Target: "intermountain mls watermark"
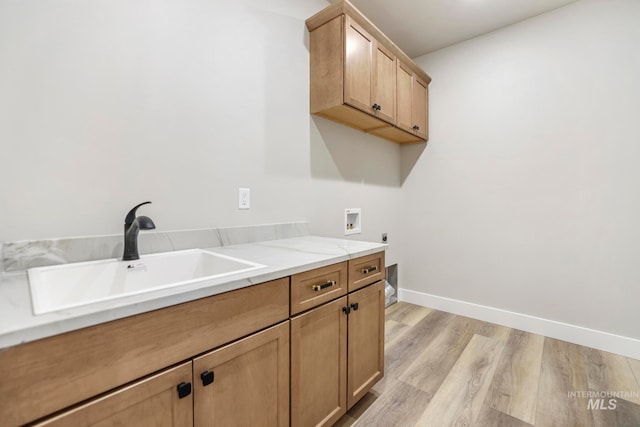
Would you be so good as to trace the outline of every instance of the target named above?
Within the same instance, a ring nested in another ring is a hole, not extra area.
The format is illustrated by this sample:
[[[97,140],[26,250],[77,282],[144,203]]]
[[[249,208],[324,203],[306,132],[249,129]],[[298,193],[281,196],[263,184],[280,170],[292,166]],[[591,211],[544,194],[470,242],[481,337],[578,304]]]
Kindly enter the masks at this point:
[[[587,404],[587,410],[615,410],[618,404],[617,399],[623,399],[627,400],[640,398],[640,391],[593,391],[568,391],[568,398],[575,398],[588,399]]]

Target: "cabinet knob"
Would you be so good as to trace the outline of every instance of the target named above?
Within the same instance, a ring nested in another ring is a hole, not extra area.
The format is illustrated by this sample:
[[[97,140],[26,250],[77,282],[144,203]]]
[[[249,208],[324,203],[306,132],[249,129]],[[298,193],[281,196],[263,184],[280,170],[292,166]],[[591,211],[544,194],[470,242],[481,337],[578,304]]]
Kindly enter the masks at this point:
[[[351,309],[354,309],[352,310],[357,311],[359,306],[359,305],[357,302],[355,303],[350,304]]]
[[[205,371],[201,373],[201,378],[203,386],[206,386],[214,382],[214,372],[212,371]]]
[[[346,306],[342,308],[342,311],[346,314],[348,315],[351,311],[351,308],[348,306]]]
[[[192,387],[190,382],[183,382],[177,385],[177,387],[178,395],[180,399],[184,398],[190,395],[192,390]]]
[[[421,128],[417,125],[414,125],[413,128],[415,131],[419,131],[420,129]]]
[[[379,110],[380,108],[380,106],[376,103],[374,103],[372,107],[373,110]]]

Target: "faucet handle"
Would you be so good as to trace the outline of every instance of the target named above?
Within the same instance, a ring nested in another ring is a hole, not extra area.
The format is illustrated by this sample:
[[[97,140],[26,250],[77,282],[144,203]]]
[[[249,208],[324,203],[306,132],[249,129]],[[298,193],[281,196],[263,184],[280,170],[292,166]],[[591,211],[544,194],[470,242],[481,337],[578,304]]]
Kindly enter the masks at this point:
[[[147,204],[151,204],[151,201],[147,201],[139,204],[132,208],[127,215],[125,219],[125,225],[131,225],[135,219],[136,217],[136,210],[141,206]]]

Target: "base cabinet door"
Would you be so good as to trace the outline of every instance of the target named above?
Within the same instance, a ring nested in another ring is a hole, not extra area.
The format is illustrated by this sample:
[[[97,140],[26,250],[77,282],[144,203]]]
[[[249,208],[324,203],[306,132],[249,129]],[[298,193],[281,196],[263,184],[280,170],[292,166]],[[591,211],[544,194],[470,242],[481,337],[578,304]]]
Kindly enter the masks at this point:
[[[348,383],[347,404],[348,409],[364,396],[371,387],[384,376],[384,281],[379,281],[374,284],[348,295],[348,302],[350,310],[348,328]]]
[[[194,359],[193,365],[194,375],[194,427],[212,426],[289,426],[289,321],[280,324]]]
[[[35,424],[36,426],[75,427],[99,426],[104,427],[134,425],[144,427],[180,427],[193,425],[192,362],[187,362],[176,367],[161,372],[148,378],[136,382],[41,422]]]
[[[291,319],[291,427],[332,426],[347,410],[346,385],[347,341],[347,297],[345,296],[295,317]]]

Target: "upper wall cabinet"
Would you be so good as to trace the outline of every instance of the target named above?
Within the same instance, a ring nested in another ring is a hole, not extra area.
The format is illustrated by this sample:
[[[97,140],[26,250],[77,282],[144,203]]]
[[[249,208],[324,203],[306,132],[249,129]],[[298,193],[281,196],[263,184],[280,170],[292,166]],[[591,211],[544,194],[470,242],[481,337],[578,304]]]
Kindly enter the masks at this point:
[[[347,0],[340,0],[305,21],[310,34],[310,112],[398,143],[406,143],[426,141],[428,136],[428,85],[431,78],[353,6]]]
[[[377,117],[390,124],[395,124],[396,118],[396,103],[395,99],[396,89],[396,57],[351,18],[345,15],[346,38],[345,47],[346,54],[344,66],[345,70],[344,87],[344,102],[353,107]]]

